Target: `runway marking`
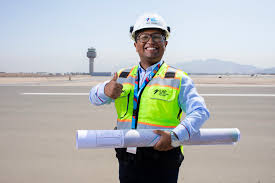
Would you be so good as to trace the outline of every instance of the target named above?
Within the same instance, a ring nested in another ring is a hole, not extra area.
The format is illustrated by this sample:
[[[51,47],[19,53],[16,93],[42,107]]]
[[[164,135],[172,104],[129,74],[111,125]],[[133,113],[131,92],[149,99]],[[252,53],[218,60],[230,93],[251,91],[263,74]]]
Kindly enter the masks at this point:
[[[275,94],[200,94],[201,96],[205,96],[209,97],[213,96],[217,97],[221,96],[219,97],[275,97]],[[21,93],[21,95],[43,95],[60,96],[87,96],[90,94],[88,93]]]
[[[21,95],[60,95],[75,96],[86,96],[90,94],[88,93],[21,93]]]
[[[275,85],[257,85],[253,84],[255,85],[251,84],[194,84],[198,87],[232,87],[237,88],[235,87],[239,88],[238,87],[242,88],[245,87],[243,88],[249,87],[253,87],[268,88],[274,88],[275,86]]]
[[[214,97],[223,96],[221,97],[225,96],[228,97],[226,96],[231,97],[275,97],[275,94],[201,94],[201,96],[216,96]]]

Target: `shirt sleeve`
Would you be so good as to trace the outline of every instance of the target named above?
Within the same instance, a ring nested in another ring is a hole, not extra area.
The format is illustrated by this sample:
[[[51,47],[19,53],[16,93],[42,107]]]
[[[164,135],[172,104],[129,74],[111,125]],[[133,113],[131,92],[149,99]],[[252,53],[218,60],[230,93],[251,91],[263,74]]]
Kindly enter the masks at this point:
[[[90,90],[89,99],[92,104],[97,105],[110,104],[112,101],[113,100],[109,97],[105,95],[104,90],[105,85],[110,81],[106,81],[103,83],[101,83],[97,85]]]
[[[186,116],[177,127],[173,130],[177,135],[180,141],[182,142],[189,139],[194,134],[198,132],[200,128],[209,117],[209,115],[210,115],[203,98],[199,95],[195,87],[193,82],[189,76],[184,76],[182,79],[179,96],[178,101],[179,105],[181,108],[186,114]]]

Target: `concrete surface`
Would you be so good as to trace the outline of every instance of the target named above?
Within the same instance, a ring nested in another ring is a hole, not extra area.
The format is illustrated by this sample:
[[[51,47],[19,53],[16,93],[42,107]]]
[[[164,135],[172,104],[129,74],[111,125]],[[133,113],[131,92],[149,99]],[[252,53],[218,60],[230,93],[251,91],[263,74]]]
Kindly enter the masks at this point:
[[[84,93],[89,91],[89,86],[35,86],[13,85],[0,85],[0,182],[6,183],[37,182],[43,183],[54,182],[64,183],[87,182],[118,182],[118,165],[113,149],[85,150],[75,150],[75,133],[77,129],[113,129],[116,119],[114,104],[99,107],[93,106],[89,103],[88,96],[68,96],[20,95],[25,92],[57,92],[64,93],[69,92]],[[253,183],[271,183],[275,181],[275,97],[213,97],[204,97],[212,116],[203,127],[216,128],[239,128],[241,132],[241,140],[236,146],[185,146],[185,159],[181,168],[178,182],[193,183],[242,183],[246,182]],[[197,85],[200,93],[231,93],[246,94],[275,94],[275,86],[265,86]]]

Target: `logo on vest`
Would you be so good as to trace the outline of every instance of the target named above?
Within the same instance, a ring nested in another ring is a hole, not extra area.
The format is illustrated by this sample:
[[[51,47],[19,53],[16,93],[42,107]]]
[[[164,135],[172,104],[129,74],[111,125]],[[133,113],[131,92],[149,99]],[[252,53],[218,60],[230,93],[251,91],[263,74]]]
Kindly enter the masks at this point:
[[[154,91],[154,95],[157,94],[160,96],[167,96],[168,95],[167,90],[163,89],[155,89]]]

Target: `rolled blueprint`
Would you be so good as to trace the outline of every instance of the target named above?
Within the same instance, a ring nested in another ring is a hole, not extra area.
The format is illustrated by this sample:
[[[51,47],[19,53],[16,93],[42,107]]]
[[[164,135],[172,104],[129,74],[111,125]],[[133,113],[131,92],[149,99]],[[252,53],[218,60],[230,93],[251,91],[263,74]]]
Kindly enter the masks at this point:
[[[128,130],[78,130],[76,136],[76,145],[77,149],[94,148],[114,148],[137,147],[151,147],[155,145],[158,141],[160,139],[160,135],[155,134],[152,129],[140,129],[134,130],[130,129]],[[182,145],[230,145],[235,143],[239,141],[240,137],[240,131],[236,128],[206,128],[204,129],[200,129],[198,133],[194,134],[189,140],[183,142]],[[170,131],[173,129],[165,129],[165,131]]]

